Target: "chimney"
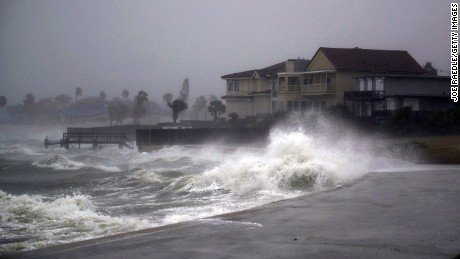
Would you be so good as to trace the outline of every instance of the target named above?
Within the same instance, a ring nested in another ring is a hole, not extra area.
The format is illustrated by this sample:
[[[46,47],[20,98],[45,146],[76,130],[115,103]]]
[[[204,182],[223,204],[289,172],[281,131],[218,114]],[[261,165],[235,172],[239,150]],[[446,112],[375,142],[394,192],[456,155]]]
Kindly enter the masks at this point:
[[[285,72],[294,72],[294,62],[293,60],[289,60],[285,62],[286,69]]]

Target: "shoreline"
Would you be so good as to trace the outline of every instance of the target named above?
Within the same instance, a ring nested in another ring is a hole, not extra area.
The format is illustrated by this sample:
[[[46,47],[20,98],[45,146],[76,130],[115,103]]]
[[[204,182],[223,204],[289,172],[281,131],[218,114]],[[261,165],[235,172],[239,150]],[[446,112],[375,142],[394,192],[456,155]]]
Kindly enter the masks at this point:
[[[0,255],[0,259],[2,256],[15,257],[24,254],[33,253],[34,251],[46,249],[51,251],[55,250],[70,249],[76,247],[83,247],[87,245],[109,242],[115,240],[119,240],[145,234],[149,234],[172,230],[192,225],[198,221],[218,219],[224,219],[228,217],[243,215],[247,213],[251,213],[263,211],[266,206],[270,206],[274,204],[281,204],[287,202],[295,201],[297,199],[305,198],[323,193],[333,192],[350,186],[363,180],[373,172],[370,172],[357,179],[352,180],[351,182],[334,187],[329,189],[307,193],[296,197],[283,199],[269,202],[264,204],[249,208],[206,217],[188,220],[175,223],[146,228],[132,231],[125,232],[78,241],[42,247],[37,249],[14,252],[10,254]],[[16,162],[20,160],[12,160]],[[21,162],[27,162],[26,160]]]
[[[225,219],[230,217],[241,216],[247,213],[255,213],[264,210],[265,206],[269,208],[273,205],[283,204],[287,202],[294,202],[298,199],[303,199],[324,193],[333,192],[349,187],[357,183],[365,180],[371,173],[367,173],[367,174],[346,184],[339,187],[335,187],[327,190],[323,190],[303,195],[289,199],[284,199],[250,208],[246,209],[212,216],[165,225],[133,231],[120,233],[113,235],[106,236],[74,242],[54,245],[27,251],[19,251],[20,254],[43,249],[57,249],[55,250],[70,249],[75,247],[91,245],[97,243],[102,243],[109,242],[120,239],[131,238],[137,235],[162,232],[187,227],[196,223],[195,221],[210,219]],[[455,143],[460,143],[458,142],[452,141],[452,138],[460,138],[460,136],[443,136],[439,137],[417,137],[411,138],[395,139],[393,143],[402,143],[402,145],[408,144],[409,147],[415,143],[415,148],[420,148],[420,145],[426,145],[430,148],[433,148],[424,143],[442,145],[447,143],[456,148]],[[15,160],[0,158],[0,160],[23,162],[31,162],[26,160]],[[439,142],[439,138],[444,138],[444,141]],[[425,146],[422,146],[422,149],[429,149]],[[190,146],[190,148],[194,148],[196,146]],[[6,255],[15,255],[15,253]],[[437,164],[441,165],[442,163]]]
[[[75,248],[78,247],[83,247],[89,245],[97,244],[134,237],[139,235],[159,233],[159,232],[173,230],[193,225],[199,221],[208,220],[224,220],[231,217],[240,216],[250,213],[255,213],[263,211],[266,207],[269,208],[273,205],[283,204],[285,203],[294,202],[298,199],[302,199],[318,195],[324,193],[334,192],[344,188],[347,188],[368,178],[371,174],[377,172],[370,172],[348,183],[328,189],[309,193],[295,197],[269,202],[268,203],[245,209],[211,216],[183,221],[175,223],[142,229],[110,235],[73,242],[53,245],[25,251],[20,251],[4,255],[6,256],[16,258],[17,256],[26,255],[30,253],[34,253],[36,251],[49,250],[49,252]]]
[[[223,214],[205,218],[94,239],[37,249],[8,255],[12,257],[46,257],[51,256],[64,257],[68,256],[83,257],[122,257],[138,255],[140,251],[152,251],[148,253],[142,253],[141,257],[149,257],[153,252],[160,253],[160,257],[194,255],[200,257],[222,257],[221,251],[206,250],[214,246],[209,244],[216,243],[229,255],[247,256],[257,252],[270,250],[274,255],[287,256],[317,255],[317,246],[321,246],[322,242],[307,242],[293,250],[278,250],[280,246],[292,245],[293,241],[289,236],[296,234],[296,240],[315,241],[319,236],[326,235],[332,243],[355,242],[355,232],[373,236],[373,238],[360,239],[359,246],[349,244],[339,245],[336,251],[330,254],[325,249],[326,254],[318,253],[325,257],[362,256],[372,256],[377,251],[383,251],[383,257],[392,256],[400,257],[415,256],[454,256],[460,252],[455,244],[460,244],[460,220],[457,216],[460,211],[460,202],[452,199],[460,194],[460,186],[454,184],[460,180],[460,166],[451,168],[417,171],[369,173],[345,185],[328,190],[270,203],[245,210]],[[423,240],[435,240],[445,245],[436,246],[434,250],[418,246],[414,248],[409,244],[424,242]],[[240,251],[234,247],[235,242],[240,246],[249,246],[255,249]],[[264,239],[277,240],[284,239],[281,243],[259,242]],[[223,221],[221,225],[211,224],[207,219]],[[263,227],[249,227],[248,223],[259,224]],[[393,182],[393,177],[398,177],[399,182]],[[312,231],[300,231],[306,227]],[[241,244],[241,238],[248,239]],[[439,233],[448,238],[440,238]],[[329,220],[335,224],[326,224]],[[325,213],[324,209],[333,213]],[[394,230],[388,232],[387,227]],[[308,247],[316,247],[310,251]],[[373,243],[366,246],[366,242]],[[404,231],[398,232],[401,227]],[[169,244],[166,248],[164,242]],[[174,250],[179,247],[179,251]]]

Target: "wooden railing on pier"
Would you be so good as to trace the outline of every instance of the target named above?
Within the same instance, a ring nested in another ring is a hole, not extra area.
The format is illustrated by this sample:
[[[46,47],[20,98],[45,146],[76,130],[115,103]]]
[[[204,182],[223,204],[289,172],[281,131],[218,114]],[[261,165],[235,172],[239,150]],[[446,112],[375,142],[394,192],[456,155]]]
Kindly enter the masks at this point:
[[[126,134],[122,133],[63,133],[63,138],[59,141],[50,141],[47,139],[45,139],[45,147],[52,145],[60,145],[68,150],[71,146],[78,145],[79,148],[81,144],[91,144],[95,148],[100,146],[104,144],[118,144],[120,148],[126,147],[131,149],[134,148],[134,143]]]

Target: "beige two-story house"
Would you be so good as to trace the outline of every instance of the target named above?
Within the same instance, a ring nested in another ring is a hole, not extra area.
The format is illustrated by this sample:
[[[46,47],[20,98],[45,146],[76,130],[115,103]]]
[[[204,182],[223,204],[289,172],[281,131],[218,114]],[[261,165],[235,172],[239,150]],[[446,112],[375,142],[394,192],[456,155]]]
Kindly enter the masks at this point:
[[[259,118],[278,111],[297,111],[301,112],[310,111],[320,111],[337,104],[349,104],[344,102],[344,93],[355,89],[358,78],[372,77],[377,74],[382,75],[422,75],[426,72],[407,51],[395,50],[379,50],[355,48],[330,48],[320,47],[311,60],[299,59],[294,59],[261,69],[257,69],[221,76],[226,81],[227,93],[221,98],[226,101],[227,109],[227,114],[237,113],[240,118],[254,117]],[[372,87],[380,87],[378,84]]]
[[[226,108],[227,114],[234,113],[238,114],[238,118],[261,118],[278,110],[277,91],[278,93],[278,73],[289,72],[298,72],[305,71],[309,61],[304,59],[289,59],[289,60],[267,67],[260,69],[256,69],[225,75],[220,78],[226,81],[226,94],[221,98],[226,101]]]
[[[367,77],[367,75],[384,74],[390,74],[419,75],[425,72],[423,69],[407,51],[391,50],[379,50],[355,48],[327,48],[321,47],[317,51],[306,68],[304,72],[282,72],[278,73],[278,80],[279,88],[277,101],[279,109],[285,111],[293,111],[322,110],[329,106],[337,104],[344,104],[344,92],[351,91],[355,88],[357,78]]]

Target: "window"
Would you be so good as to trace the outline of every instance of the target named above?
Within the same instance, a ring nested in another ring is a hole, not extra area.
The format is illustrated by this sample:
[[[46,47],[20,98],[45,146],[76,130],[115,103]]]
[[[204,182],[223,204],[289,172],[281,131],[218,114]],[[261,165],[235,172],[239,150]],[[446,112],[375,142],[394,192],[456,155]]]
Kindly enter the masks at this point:
[[[364,79],[360,78],[359,81],[359,89],[360,91],[364,91],[365,90],[365,86]]]
[[[372,115],[371,103],[369,102],[363,102],[363,114],[361,115],[366,116],[368,117]]]
[[[374,102],[374,110],[379,111],[385,110],[384,109],[384,102],[382,101],[377,101],[379,102]]]
[[[228,91],[231,92],[238,92],[239,90],[239,82],[237,81],[229,81],[228,84]]]
[[[279,111],[284,111],[284,102],[283,101],[279,101],[278,103],[278,107]]]
[[[289,77],[288,80],[288,85],[299,85],[299,78],[297,77]]]
[[[321,84],[325,84],[326,82],[326,74],[323,73],[318,75],[319,77],[319,83]]]
[[[419,111],[419,99],[414,99],[404,98],[403,105],[405,107],[411,107],[412,111]]]
[[[383,80],[379,78],[380,79],[376,79],[376,89],[374,90],[379,91],[384,91],[384,89]]]
[[[308,84],[310,85],[314,84],[314,75],[309,75],[308,78]]]
[[[396,110],[395,109],[395,103],[394,99],[390,98],[389,98],[387,99],[386,100],[386,109],[390,111]]]
[[[368,78],[367,81],[367,91],[372,91],[373,89],[372,84],[373,80],[372,78]]]
[[[284,85],[285,83],[285,77],[280,77],[279,80],[279,85]]]
[[[303,85],[308,85],[309,83],[309,79],[308,75],[307,75],[303,77]]]
[[[287,111],[290,112],[292,111],[293,107],[293,101],[287,101]]]
[[[332,84],[332,76],[327,74],[326,75],[326,83],[329,84],[327,85]]]

